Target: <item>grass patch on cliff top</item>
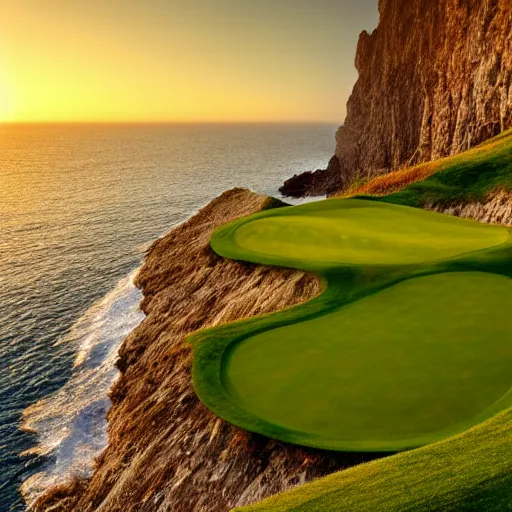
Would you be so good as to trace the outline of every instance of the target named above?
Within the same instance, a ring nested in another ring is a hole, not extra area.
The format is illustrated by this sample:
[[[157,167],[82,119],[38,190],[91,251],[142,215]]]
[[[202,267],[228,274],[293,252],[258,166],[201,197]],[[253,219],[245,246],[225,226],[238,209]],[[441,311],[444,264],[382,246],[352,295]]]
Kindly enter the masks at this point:
[[[236,509],[236,512],[365,512],[373,510],[383,512],[413,511],[417,512],[512,511],[512,409],[509,409],[463,433],[424,447],[398,454],[340,472],[253,505]],[[512,132],[508,132],[464,154],[380,177],[350,192],[369,195],[378,201],[414,206],[436,205],[447,206],[485,200],[489,194],[497,190],[512,190]],[[485,251],[475,254],[474,263],[480,268],[481,263],[490,256],[493,261],[490,271],[511,276],[512,254],[506,251],[492,257]],[[452,306],[461,310],[468,304],[457,299]],[[485,308],[485,298],[480,296],[477,307]],[[503,337],[492,340],[499,343],[509,339],[506,332]],[[429,322],[436,323],[438,317],[432,317]]]
[[[431,205],[448,206],[473,202],[484,201],[489,194],[497,189],[512,190],[512,131],[508,131],[472,149],[461,154],[379,176],[361,185],[352,188],[345,192],[343,196],[387,196],[379,198],[386,202],[416,207]]]
[[[432,275],[407,280],[361,299],[329,314],[264,332],[245,339],[233,348],[224,366],[224,385],[239,405],[266,421],[294,433],[288,437],[283,429],[283,437],[297,442],[353,451],[392,451],[424,445],[465,430],[512,405],[510,364],[512,360],[512,344],[507,333],[512,332],[512,281],[507,277],[478,272],[458,272]]]
[[[223,257],[317,272],[328,286],[319,298],[287,311],[199,333],[194,340],[194,386],[199,397],[217,415],[245,429],[296,444],[333,450],[387,452],[424,445],[463,431],[511,405],[512,397],[506,394],[512,382],[507,370],[512,358],[512,345],[498,343],[506,335],[507,317],[495,300],[512,301],[509,260],[512,247],[507,229],[416,209],[364,200],[331,200],[260,213],[231,223],[215,232],[210,245]],[[497,345],[489,344],[488,338],[496,339]],[[461,310],[451,304],[466,304]],[[484,294],[486,309],[480,306]]]

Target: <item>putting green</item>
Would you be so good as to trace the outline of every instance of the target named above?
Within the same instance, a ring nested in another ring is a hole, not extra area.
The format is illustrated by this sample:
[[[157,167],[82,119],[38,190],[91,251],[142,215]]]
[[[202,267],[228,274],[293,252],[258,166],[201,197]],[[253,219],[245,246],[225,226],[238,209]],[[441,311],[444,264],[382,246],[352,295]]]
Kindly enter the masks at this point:
[[[512,405],[512,334],[511,244],[508,229],[480,224],[421,210],[364,200],[332,200],[264,212],[221,227],[213,236],[211,246],[222,256],[250,261],[316,271],[328,285],[322,296],[294,309],[200,333],[194,339],[194,383],[198,396],[215,413],[240,427],[286,441],[321,448],[356,451],[391,451],[420,446],[463,431]]]
[[[415,444],[444,437],[447,431],[463,429],[479,421],[483,412],[504,397],[512,385],[511,365],[512,361],[512,280],[502,276],[475,272],[438,274],[404,281],[381,292],[367,297],[331,314],[262,333],[248,339],[235,347],[225,368],[228,391],[245,408],[265,420],[291,430],[350,444],[354,448],[359,442],[363,448],[393,446],[395,441],[408,440]]]
[[[450,257],[466,252],[478,250],[505,242],[509,237],[506,229],[488,229],[481,224],[461,221],[450,217],[440,222],[439,215],[428,212],[421,216],[407,208],[380,208],[372,205],[367,208],[344,208],[332,211],[322,211],[309,215],[265,218],[246,223],[237,230],[235,240],[238,246],[255,253],[281,257],[292,257],[298,254],[302,260],[326,263],[342,262],[356,264],[398,264],[416,263]]]

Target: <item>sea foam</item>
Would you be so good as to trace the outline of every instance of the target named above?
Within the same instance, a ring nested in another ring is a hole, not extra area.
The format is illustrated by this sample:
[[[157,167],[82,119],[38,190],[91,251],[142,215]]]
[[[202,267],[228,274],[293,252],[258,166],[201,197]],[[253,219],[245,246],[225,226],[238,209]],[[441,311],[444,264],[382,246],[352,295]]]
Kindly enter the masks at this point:
[[[38,445],[27,452],[47,456],[47,461],[39,472],[29,477],[20,488],[28,505],[43,492],[57,483],[62,483],[73,477],[85,478],[91,475],[94,460],[108,444],[106,415],[111,405],[108,392],[120,374],[115,366],[119,347],[123,340],[143,319],[144,315],[138,307],[143,295],[134,285],[135,271],[124,278],[102,299],[91,307],[74,325],[69,334],[59,340],[57,344],[70,343],[77,345],[72,378],[56,392],[26,409],[23,415],[23,429],[37,433]]]

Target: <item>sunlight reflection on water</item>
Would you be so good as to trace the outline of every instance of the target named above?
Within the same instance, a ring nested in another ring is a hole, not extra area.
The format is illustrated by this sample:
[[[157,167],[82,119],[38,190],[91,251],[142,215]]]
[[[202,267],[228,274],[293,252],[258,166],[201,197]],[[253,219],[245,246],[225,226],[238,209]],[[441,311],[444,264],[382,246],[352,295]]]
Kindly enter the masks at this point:
[[[26,426],[38,431],[40,443],[36,451],[37,436],[19,429],[23,410],[58,390],[80,374],[80,366],[73,368],[81,347],[88,343],[102,348],[101,381],[105,389],[115,376],[109,374],[119,340],[134,324],[126,311],[133,311],[138,298],[126,289],[127,302],[120,301],[105,315],[113,332],[105,333],[104,344],[93,331],[109,327],[104,323],[91,323],[88,330],[77,330],[76,321],[94,316],[91,307],[110,291],[126,285],[126,276],[139,266],[148,244],[227,188],[245,186],[262,193],[275,194],[281,183],[293,173],[324,166],[332,154],[335,125],[0,125],[0,317],[0,510],[24,510],[18,491],[23,478],[48,468],[48,457],[32,456],[20,458],[19,453],[27,451],[50,454],[53,461],[64,460],[59,449],[72,453],[77,436],[58,436],[50,427],[87,431],[84,420],[103,416],[108,403],[98,402],[96,409],[84,400],[80,406],[65,404],[61,418],[38,420],[33,408],[26,416]],[[97,450],[95,433],[88,438],[93,451]],[[70,336],[75,338],[72,343],[56,343]]]

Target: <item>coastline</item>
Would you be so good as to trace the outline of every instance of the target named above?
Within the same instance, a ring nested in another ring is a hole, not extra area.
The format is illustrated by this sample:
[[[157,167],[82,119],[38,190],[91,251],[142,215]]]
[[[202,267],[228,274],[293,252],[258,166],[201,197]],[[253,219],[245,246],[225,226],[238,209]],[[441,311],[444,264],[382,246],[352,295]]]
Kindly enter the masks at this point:
[[[19,457],[37,457],[44,461],[37,471],[32,473],[21,482],[19,491],[28,510],[32,510],[39,498],[61,488],[82,489],[94,472],[96,461],[108,444],[108,415],[112,405],[109,392],[121,375],[117,365],[119,350],[125,340],[145,316],[141,306],[144,296],[140,287],[136,285],[137,277],[152,246],[199,212],[202,207],[197,207],[185,212],[186,218],[152,240],[139,245],[135,250],[143,256],[137,267],[118,281],[107,294],[94,303],[70,328],[70,332],[56,342],[56,346],[69,344],[76,346],[71,378],[61,388],[25,408],[22,414],[20,430],[35,435],[36,443],[21,453]]]
[[[144,315],[138,307],[143,295],[134,282],[139,268],[120,280],[114,288],[87,310],[72,327],[68,335],[58,341],[58,345],[71,344],[76,346],[76,354],[71,378],[63,387],[24,410],[21,429],[37,435],[37,444],[20,455],[44,457],[45,462],[38,472],[31,475],[22,484],[20,490],[28,507],[44,492],[72,476],[83,479],[91,477],[94,467],[94,460],[108,444],[107,429],[107,417],[111,404],[108,393],[120,375],[115,365],[118,350],[124,339],[142,320]]]
[[[209,247],[210,235],[216,227],[235,218],[268,208],[282,206],[279,201],[241,189],[234,189],[224,193],[191,218],[154,243],[149,250],[135,283],[145,295],[140,307],[147,316],[124,341],[120,349],[117,365],[121,374],[109,394],[113,404],[108,414],[109,428],[109,444],[96,461],[95,470],[90,480],[62,481],[37,500],[34,510],[47,510],[58,506],[60,510],[117,510],[141,504],[136,510],[214,511],[219,512],[250,503],[365,460],[362,456],[326,452],[287,445],[245,432],[218,419],[199,402],[193,390],[190,370],[192,349],[183,342],[189,334],[199,329],[289,307],[308,300],[321,290],[316,278],[306,273],[258,266],[225,260],[217,256]]]
[[[319,293],[322,287],[315,277],[303,272],[259,266],[222,259],[209,248],[210,235],[217,226],[241,216],[282,205],[279,201],[241,189],[234,189],[224,193],[189,219],[153,243],[135,280],[143,295],[140,306],[146,317],[121,343],[117,365],[121,375],[108,394],[113,404],[107,415],[109,443],[97,459],[93,473],[72,479],[56,478],[52,485],[35,503],[33,510],[44,511],[57,506],[59,510],[111,511],[141,503],[137,510],[214,511],[228,511],[371,459],[374,455],[344,454],[292,446],[245,432],[217,418],[199,402],[192,388],[191,367],[191,347],[184,343],[186,337],[199,329],[279,310],[307,301]],[[502,193],[489,199],[485,205],[469,205],[462,215],[489,223],[489,210],[496,212],[496,206],[509,204]],[[499,220],[509,223],[509,216],[501,215]],[[457,214],[452,208],[444,213]]]
[[[152,242],[195,213],[217,195],[241,182],[264,194],[273,195],[282,181],[295,168],[319,166],[331,154],[334,125],[308,126],[167,127],[125,127],[91,126],[6,128],[4,132],[13,145],[6,147],[4,169],[14,179],[3,206],[17,215],[1,217],[5,235],[2,246],[6,257],[2,261],[4,314],[0,327],[5,370],[0,385],[3,398],[0,414],[5,437],[2,449],[1,509],[25,510],[19,486],[27,476],[41,469],[47,460],[46,456],[18,456],[36,445],[38,436],[20,429],[23,411],[61,388],[72,377],[77,348],[75,343],[60,343],[78,319],[108,294],[118,281],[141,264],[148,241]],[[33,186],[33,202],[25,195],[25,184]],[[49,162],[50,155],[55,155],[55,162]]]

